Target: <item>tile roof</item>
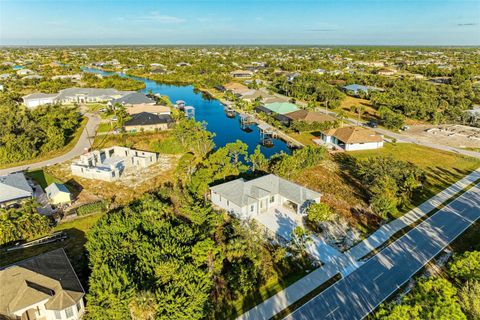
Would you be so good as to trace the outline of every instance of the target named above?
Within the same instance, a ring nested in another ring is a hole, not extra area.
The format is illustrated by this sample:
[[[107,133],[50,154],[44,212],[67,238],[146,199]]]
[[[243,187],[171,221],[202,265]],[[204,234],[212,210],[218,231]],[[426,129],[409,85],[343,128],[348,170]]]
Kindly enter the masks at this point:
[[[0,314],[8,316],[19,310],[23,309],[41,301],[48,300],[44,306],[50,310],[62,310],[77,303],[84,295],[84,291],[63,249],[60,248],[14,264],[0,269],[0,306]]]
[[[155,103],[155,101],[144,94],[136,92],[134,92],[123,96],[117,99],[112,100],[111,103],[114,104],[116,103],[133,105],[138,104],[151,104]]]
[[[329,136],[333,136],[342,142],[350,144],[357,143],[379,142],[383,141],[383,136],[378,134],[374,131],[370,129],[365,128],[356,126],[349,126],[345,127],[339,128],[323,131],[323,133]]]
[[[303,109],[289,113],[287,113],[284,115],[293,120],[304,121],[309,123],[316,122],[330,122],[335,121],[335,118],[329,115],[322,113],[304,110],[305,109]]]

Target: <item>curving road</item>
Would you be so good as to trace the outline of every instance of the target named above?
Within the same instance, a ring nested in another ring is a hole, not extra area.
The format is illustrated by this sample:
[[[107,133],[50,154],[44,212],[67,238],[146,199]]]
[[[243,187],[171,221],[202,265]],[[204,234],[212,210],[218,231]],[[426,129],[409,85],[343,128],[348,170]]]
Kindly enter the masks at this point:
[[[93,142],[93,137],[100,122],[100,118],[96,115],[88,113],[84,114],[88,118],[88,122],[75,146],[70,150],[64,154],[54,158],[43,161],[28,164],[4,169],[0,169],[0,176],[19,171],[37,169],[47,166],[49,166],[66,161],[67,161],[79,156],[85,152],[85,148],[90,148],[90,143]]]

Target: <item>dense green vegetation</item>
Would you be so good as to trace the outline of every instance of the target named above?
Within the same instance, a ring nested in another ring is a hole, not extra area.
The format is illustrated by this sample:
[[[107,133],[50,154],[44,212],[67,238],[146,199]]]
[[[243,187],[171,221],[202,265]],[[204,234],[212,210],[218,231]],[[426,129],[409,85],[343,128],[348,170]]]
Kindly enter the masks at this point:
[[[0,164],[5,164],[14,163],[33,158],[61,148],[67,144],[74,134],[76,130],[80,125],[81,119],[76,109],[60,106],[42,106],[32,110],[20,108],[9,105],[0,105]]]
[[[40,236],[48,234],[51,230],[50,221],[47,217],[39,214],[36,209],[38,205],[33,201],[27,201],[18,208],[9,208],[11,209],[0,208],[0,246],[7,244],[11,244],[16,242],[40,237]]]
[[[405,296],[399,304],[392,303],[382,307],[375,315],[375,319],[388,320],[404,320],[437,319],[447,320],[456,319],[461,320],[465,319],[474,320],[480,318],[480,251],[467,252],[454,257],[447,270],[448,277],[444,278],[439,277],[425,278],[421,278],[413,291]]]
[[[365,160],[355,160],[351,168],[353,175],[359,179],[363,185],[367,187],[370,199],[369,200],[371,206],[374,212],[385,219],[389,216],[395,216],[399,207],[404,206],[409,204],[415,191],[421,187],[425,181],[425,175],[423,171],[411,163],[396,159],[392,157],[377,156],[369,158]]]
[[[141,199],[107,214],[89,233],[87,245],[92,273],[89,281],[90,289],[88,297],[89,315],[94,319],[107,318],[111,319],[146,318],[171,319],[197,319],[220,316],[224,318],[236,315],[238,300],[257,291],[259,287],[309,265],[306,255],[296,252],[303,248],[297,245],[287,249],[274,246],[268,242],[254,225],[247,226],[223,213],[215,212],[206,199],[209,185],[225,181],[243,175],[254,174],[266,170],[291,166],[301,168],[310,166],[318,162],[324,155],[324,149],[307,148],[297,151],[291,156],[282,153],[271,165],[257,149],[251,156],[247,152],[247,146],[239,141],[213,150],[212,134],[205,130],[203,124],[190,120],[182,119],[171,134],[186,153],[181,157],[177,170],[177,180],[175,184],[162,188],[158,193],[146,195]]]

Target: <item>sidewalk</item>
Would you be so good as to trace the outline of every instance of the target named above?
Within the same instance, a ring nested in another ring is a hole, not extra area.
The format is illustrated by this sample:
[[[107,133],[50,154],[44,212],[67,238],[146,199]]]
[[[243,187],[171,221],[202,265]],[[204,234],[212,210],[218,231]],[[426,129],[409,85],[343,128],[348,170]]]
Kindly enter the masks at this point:
[[[356,262],[361,258],[380,246],[394,234],[403,228],[415,222],[426,215],[470,184],[480,179],[480,168],[466,176],[409,212],[397,219],[382,227],[374,233],[357,245],[344,253],[343,258],[336,261],[327,263],[299,280],[238,317],[237,320],[246,320],[269,319],[288,307],[330,279],[337,274],[341,274],[345,276],[360,266],[363,262]]]
[[[359,260],[368,254],[373,250],[379,247],[384,243],[392,236],[399,231],[422,218],[437,207],[462,190],[467,186],[480,178],[480,168],[463,178],[412,210],[405,214],[401,217],[381,227],[367,238],[355,246],[346,251],[345,254],[355,260]]]

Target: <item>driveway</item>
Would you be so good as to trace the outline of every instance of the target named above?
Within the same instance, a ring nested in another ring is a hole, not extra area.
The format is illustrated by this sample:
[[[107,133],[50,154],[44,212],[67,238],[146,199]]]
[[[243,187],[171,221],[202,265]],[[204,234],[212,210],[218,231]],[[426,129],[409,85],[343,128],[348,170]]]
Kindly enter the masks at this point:
[[[6,175],[10,173],[20,171],[37,169],[63,162],[67,161],[79,156],[85,152],[85,148],[90,148],[90,144],[93,137],[100,122],[100,118],[96,115],[88,113],[84,115],[88,118],[88,122],[75,146],[71,150],[64,154],[60,156],[47,160],[20,166],[13,167],[5,169],[0,169],[0,175]]]
[[[265,212],[257,215],[253,218],[272,232],[290,242],[293,230],[298,226],[305,227],[301,216],[290,210],[281,206],[277,206],[270,208]],[[315,259],[324,263],[333,262],[345,259],[344,255],[336,249],[326,243],[322,238],[312,235],[312,241],[306,248],[307,252]]]

